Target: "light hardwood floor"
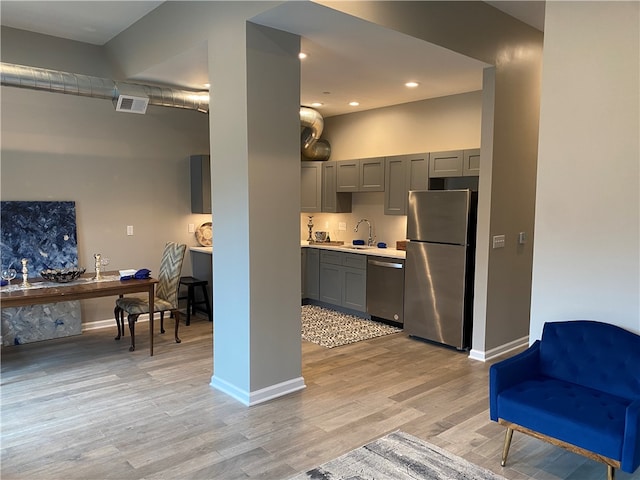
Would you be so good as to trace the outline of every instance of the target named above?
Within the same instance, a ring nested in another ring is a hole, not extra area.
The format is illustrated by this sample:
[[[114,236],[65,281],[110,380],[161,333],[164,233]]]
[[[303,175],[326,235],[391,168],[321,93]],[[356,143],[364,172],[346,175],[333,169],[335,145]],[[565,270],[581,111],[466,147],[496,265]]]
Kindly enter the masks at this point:
[[[115,328],[90,331],[80,336],[2,349],[1,408],[1,479],[240,479],[245,478],[284,479],[331,459],[394,430],[403,430],[512,479],[564,479],[583,480],[607,478],[605,466],[525,436],[515,433],[507,469],[498,465],[505,430],[488,419],[488,364],[469,360],[466,354],[408,338],[403,333],[330,349],[303,342],[303,374],[307,388],[300,392],[249,408],[209,386],[212,373],[212,324],[197,316],[188,327],[181,327],[182,344],[174,344],[170,332],[156,338],[153,358],[148,356],[146,323],[138,326],[137,352],[128,352],[129,338],[114,342]],[[633,476],[617,471],[617,480],[640,479],[640,471]]]

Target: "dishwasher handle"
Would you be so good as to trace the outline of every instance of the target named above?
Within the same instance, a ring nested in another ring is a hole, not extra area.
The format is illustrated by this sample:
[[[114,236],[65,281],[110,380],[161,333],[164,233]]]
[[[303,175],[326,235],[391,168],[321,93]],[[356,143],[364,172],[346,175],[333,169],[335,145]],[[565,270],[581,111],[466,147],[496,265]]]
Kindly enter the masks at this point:
[[[386,262],[378,261],[379,260],[368,259],[368,264],[371,265],[383,267],[388,268],[401,269],[405,266],[401,263],[390,262]]]

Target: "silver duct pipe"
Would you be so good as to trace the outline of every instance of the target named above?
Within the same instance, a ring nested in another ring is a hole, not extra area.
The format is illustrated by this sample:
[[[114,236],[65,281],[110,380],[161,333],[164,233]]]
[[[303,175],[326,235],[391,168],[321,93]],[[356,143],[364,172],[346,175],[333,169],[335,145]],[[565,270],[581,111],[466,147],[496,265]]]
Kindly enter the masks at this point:
[[[324,120],[320,113],[313,109],[306,107],[300,107],[301,136],[301,152],[304,157],[311,160],[326,160],[330,157],[331,149],[329,143],[325,140],[319,140],[324,127]]]
[[[122,82],[117,82],[104,78],[0,62],[0,85],[23,88],[109,100],[120,106],[118,100],[124,97],[131,101],[148,99],[148,104],[159,106],[196,110],[208,114],[210,97],[208,92],[197,92]],[[301,135],[301,151],[304,157],[311,160],[328,160],[332,149],[326,140],[319,140],[324,124],[323,118],[317,111],[307,107],[300,107]]]
[[[122,82],[117,82],[108,79],[40,68],[4,63],[0,63],[0,77],[1,85],[96,98],[108,99],[116,102],[121,95],[148,98],[148,103],[152,105],[196,110],[207,114],[209,107],[209,94],[205,92],[196,92]]]

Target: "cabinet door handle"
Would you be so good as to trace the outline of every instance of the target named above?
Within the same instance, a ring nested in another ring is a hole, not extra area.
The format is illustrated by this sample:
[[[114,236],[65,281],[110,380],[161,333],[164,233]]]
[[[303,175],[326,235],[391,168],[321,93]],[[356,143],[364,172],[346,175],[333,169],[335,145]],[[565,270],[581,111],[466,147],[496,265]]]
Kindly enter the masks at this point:
[[[369,259],[368,261],[369,265],[379,266],[382,267],[389,268],[402,269],[404,264],[400,263],[393,263],[383,262],[375,260]]]

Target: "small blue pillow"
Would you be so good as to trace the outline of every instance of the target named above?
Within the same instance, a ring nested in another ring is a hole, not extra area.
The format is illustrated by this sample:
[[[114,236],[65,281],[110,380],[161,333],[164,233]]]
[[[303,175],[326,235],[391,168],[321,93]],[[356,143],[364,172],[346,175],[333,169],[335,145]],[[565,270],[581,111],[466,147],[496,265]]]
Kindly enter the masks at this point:
[[[121,281],[125,280],[136,279],[146,279],[150,278],[150,270],[146,269],[140,269],[133,275],[122,276],[120,279]]]
[[[134,274],[134,278],[139,279],[145,279],[150,278],[150,270],[144,268],[139,270]]]

